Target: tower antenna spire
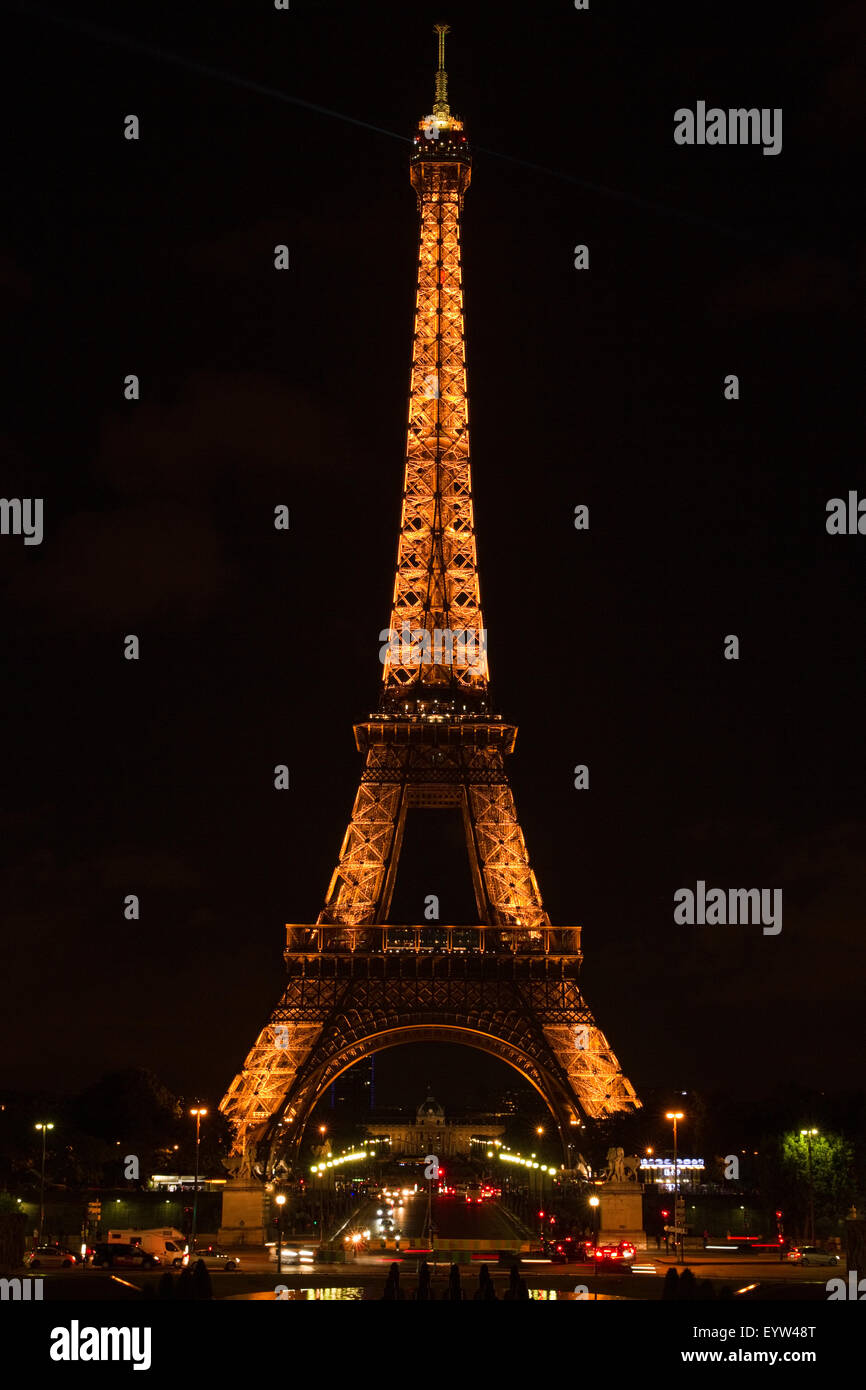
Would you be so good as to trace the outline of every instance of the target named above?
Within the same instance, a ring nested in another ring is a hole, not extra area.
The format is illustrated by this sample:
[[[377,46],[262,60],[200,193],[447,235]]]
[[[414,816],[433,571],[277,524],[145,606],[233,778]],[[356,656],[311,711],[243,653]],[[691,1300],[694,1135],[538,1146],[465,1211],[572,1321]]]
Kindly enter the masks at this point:
[[[433,109],[433,115],[447,117],[451,114],[447,99],[447,75],[444,64],[445,36],[450,30],[450,26],[446,24],[438,24],[433,27],[438,36],[438,68],[435,78],[435,95]]]

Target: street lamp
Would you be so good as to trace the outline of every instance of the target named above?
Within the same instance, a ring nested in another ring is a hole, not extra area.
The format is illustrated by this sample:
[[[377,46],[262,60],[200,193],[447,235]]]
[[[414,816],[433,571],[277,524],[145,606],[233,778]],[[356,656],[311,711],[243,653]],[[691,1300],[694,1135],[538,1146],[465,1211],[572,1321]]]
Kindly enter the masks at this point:
[[[282,1242],[281,1233],[281,1226],[282,1212],[286,1199],[285,1194],[278,1194],[275,1200],[278,1208],[277,1217],[277,1274],[281,1273],[281,1246]]]
[[[593,1195],[588,1198],[589,1204],[593,1211],[592,1233],[593,1237],[593,1242],[597,1247],[598,1233],[598,1211],[600,1200],[597,1196]]]
[[[666,1112],[666,1118],[673,1121],[674,1158],[675,1172],[675,1215],[674,1219],[675,1235],[679,1232],[680,1256],[678,1263],[684,1264],[684,1231],[681,1222],[681,1215],[679,1190],[677,1122],[685,1117],[683,1112]]]
[[[809,1206],[809,1245],[815,1245],[814,1198],[812,1155],[812,1136],[819,1133],[818,1128],[810,1128],[800,1130],[801,1138],[804,1134],[807,1140],[808,1160]]]
[[[321,1244],[324,1240],[325,1206],[325,1185],[327,1176],[324,1169],[324,1163],[320,1170],[319,1195],[320,1219],[319,1239]],[[327,1130],[327,1126],[323,1123],[318,1126],[318,1131],[321,1137],[322,1144],[320,1150],[320,1155],[325,1154],[325,1137]]]
[[[194,1193],[194,1199],[190,1245],[192,1254],[195,1248],[195,1244],[197,1221],[197,1205],[199,1170],[200,1128],[200,1119],[208,1114],[208,1110],[203,1107],[196,1107],[190,1109],[190,1115],[194,1116],[196,1121],[195,1162]]]
[[[41,1179],[40,1214],[38,1245],[43,1244],[43,1236],[45,1209],[45,1168],[46,1146],[46,1132],[54,1128],[53,1122],[41,1122],[35,1124],[35,1129],[42,1132]]]

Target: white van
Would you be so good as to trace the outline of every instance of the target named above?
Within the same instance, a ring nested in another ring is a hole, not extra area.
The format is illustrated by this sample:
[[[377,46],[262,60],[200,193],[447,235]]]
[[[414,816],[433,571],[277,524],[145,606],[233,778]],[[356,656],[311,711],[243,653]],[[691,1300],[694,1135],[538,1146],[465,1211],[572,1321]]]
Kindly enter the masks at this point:
[[[107,1244],[131,1244],[140,1246],[146,1252],[157,1257],[162,1265],[179,1267],[186,1262],[188,1247],[187,1238],[177,1228],[127,1229],[111,1228],[107,1235]]]

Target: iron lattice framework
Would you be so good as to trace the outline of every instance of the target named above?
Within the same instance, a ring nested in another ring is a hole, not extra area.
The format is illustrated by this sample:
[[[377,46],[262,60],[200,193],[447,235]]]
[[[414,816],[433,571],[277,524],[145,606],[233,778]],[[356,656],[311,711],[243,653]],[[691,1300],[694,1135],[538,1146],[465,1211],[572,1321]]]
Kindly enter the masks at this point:
[[[410,1041],[450,1040],[481,1048],[519,1069],[544,1097],[557,1123],[567,1157],[574,1130],[584,1123],[641,1105],[583,998],[578,983],[581,960],[580,928],[551,925],[529,860],[504,765],[518,731],[490,709],[488,664],[479,586],[472,501],[460,249],[460,218],[472,161],[462,123],[449,111],[444,63],[444,26],[438,26],[439,56],[433,113],[420,121],[409,171],[420,211],[420,244],[402,512],[390,629],[383,631],[383,686],[378,711],[354,727],[356,743],[366,762],[336,868],[316,925],[288,926],[286,990],[220,1105],[235,1127],[234,1155],[241,1173],[269,1175],[279,1158],[295,1158],[307,1118],[322,1093],[342,1071],[376,1050]],[[478,926],[399,926],[388,921],[407,812],[442,807],[457,807],[462,816],[478,915]]]

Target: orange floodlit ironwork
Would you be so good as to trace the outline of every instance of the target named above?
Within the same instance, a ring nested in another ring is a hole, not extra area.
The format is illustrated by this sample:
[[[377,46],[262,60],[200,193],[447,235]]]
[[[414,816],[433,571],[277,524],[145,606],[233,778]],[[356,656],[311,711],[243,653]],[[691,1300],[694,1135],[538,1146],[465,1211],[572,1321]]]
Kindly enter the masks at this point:
[[[234,1124],[237,1172],[268,1177],[279,1157],[296,1155],[307,1117],[324,1089],[347,1067],[382,1047],[428,1038],[480,1047],[519,1069],[547,1101],[568,1157],[574,1126],[641,1105],[579,991],[580,928],[551,925],[526,850],[503,760],[514,748],[517,729],[491,710],[486,637],[480,597],[472,500],[459,223],[471,174],[471,154],[462,123],[449,110],[444,59],[445,25],[437,25],[439,57],[432,114],[420,120],[409,165],[420,214],[419,258],[402,509],[390,628],[380,635],[383,672],[379,709],[354,727],[356,745],[365,758],[359,791],[317,924],[287,926],[287,988],[219,1107]],[[395,925],[388,921],[407,814],[444,806],[461,812],[478,916],[477,926]]]

